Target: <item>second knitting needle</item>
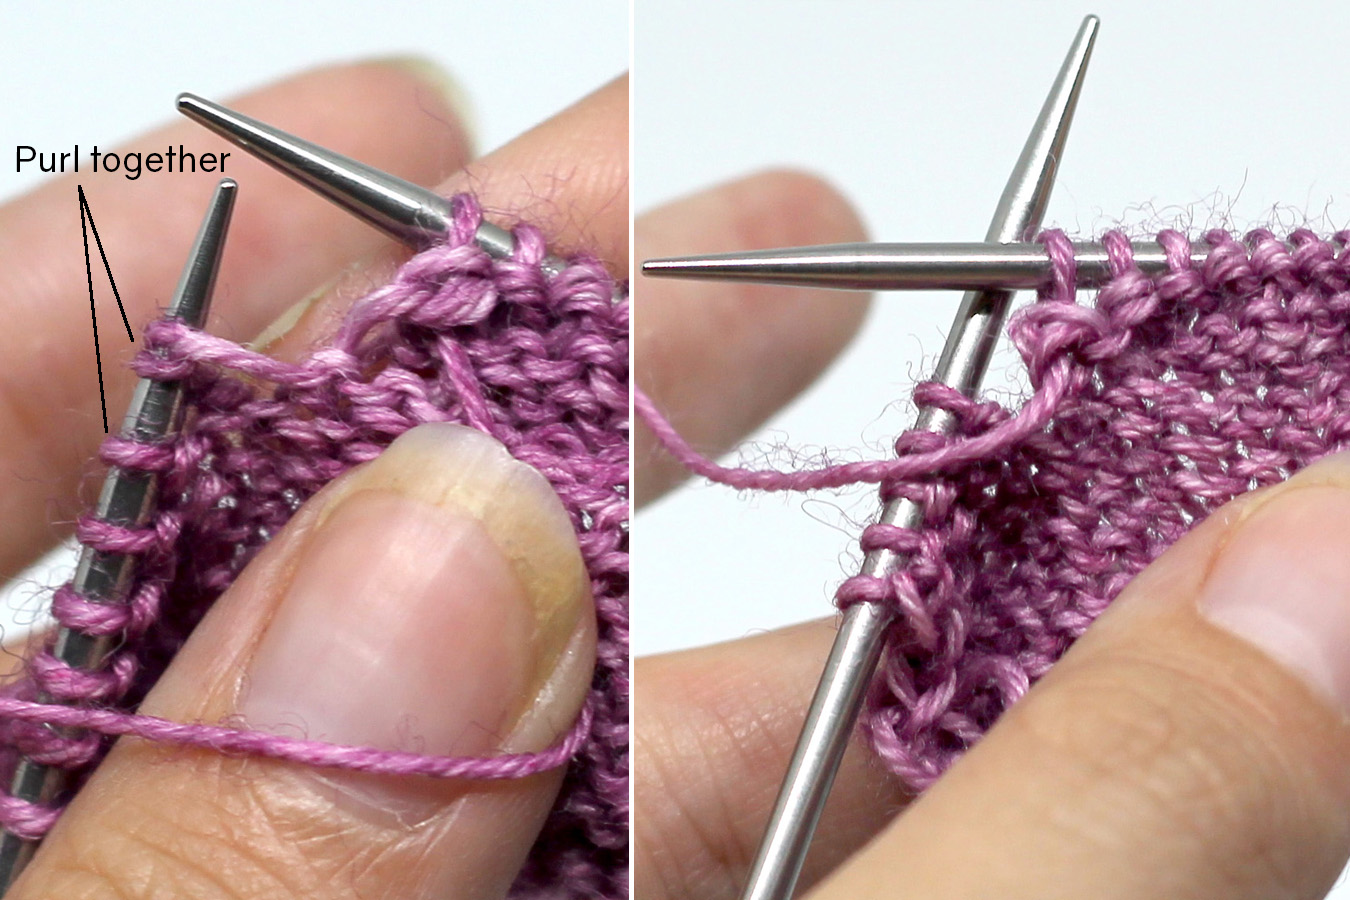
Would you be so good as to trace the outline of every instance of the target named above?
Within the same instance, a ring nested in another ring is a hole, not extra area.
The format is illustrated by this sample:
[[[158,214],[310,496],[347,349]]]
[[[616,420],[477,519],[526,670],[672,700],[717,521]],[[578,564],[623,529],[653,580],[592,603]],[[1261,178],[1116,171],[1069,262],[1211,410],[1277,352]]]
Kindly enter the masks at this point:
[[[190,93],[182,93],[177,101],[179,111],[406,245],[418,249],[444,237],[450,230],[453,213],[451,201],[432,191],[298,137]],[[508,230],[485,221],[476,228],[475,241],[479,248],[497,259],[509,258],[515,250],[515,240]],[[540,264],[551,275],[564,271],[565,262],[550,256]]]
[[[864,695],[879,660],[889,613],[878,604],[858,603],[847,610],[812,702],[743,895],[744,900],[787,900],[791,897],[813,834],[858,715]],[[1082,24],[1006,186],[988,232],[987,240],[1007,243],[1027,240],[1041,225],[1100,21],[1091,15]],[[1005,289],[966,293],[950,330],[934,378],[971,395],[979,388],[1013,296]],[[922,522],[923,508],[910,500],[888,501],[879,521],[914,528]],[[867,554],[862,573],[881,578],[905,563],[903,558],[885,549]],[[915,428],[947,434],[954,423],[946,413],[929,409],[921,413]]]
[[[645,275],[697,280],[733,281],[846,290],[1034,290],[1048,285],[1053,267],[1043,247],[1037,244],[947,242],[943,243],[864,243],[827,245],[648,260],[641,265]],[[1075,242],[1076,284],[1081,287],[1096,287],[1113,277],[1104,245],[1094,242]],[[1169,265],[1165,249],[1156,242],[1132,242],[1132,261],[1146,275],[1163,274]],[[1212,248],[1198,241],[1190,247],[1191,264],[1201,266]]]
[[[218,183],[167,313],[194,328],[203,328],[208,313],[237,191],[236,182],[227,178]],[[138,382],[120,433],[126,439],[148,443],[163,442],[181,426],[182,384],[143,378]],[[159,480],[152,474],[113,468],[104,483],[95,515],[100,519],[123,527],[136,528],[147,526],[154,509]],[[84,548],[79,558],[73,586],[82,599],[95,603],[127,603],[135,574],[135,558],[126,554]],[[10,782],[10,796],[35,805],[48,805],[66,787],[66,772],[62,769],[21,757]],[[72,669],[97,670],[103,665],[116,639],[112,636],[94,636],[66,627],[58,628],[50,654]],[[36,851],[37,842],[7,831],[0,833],[0,894],[5,893]]]

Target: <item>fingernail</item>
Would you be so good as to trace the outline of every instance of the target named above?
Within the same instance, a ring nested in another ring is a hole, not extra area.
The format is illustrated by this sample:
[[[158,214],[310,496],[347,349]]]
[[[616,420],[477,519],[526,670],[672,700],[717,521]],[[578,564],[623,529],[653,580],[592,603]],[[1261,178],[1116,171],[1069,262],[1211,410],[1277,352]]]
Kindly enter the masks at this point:
[[[292,332],[315,302],[332,288],[334,281],[329,281],[306,297],[290,307],[274,320],[247,345],[251,349],[266,353],[278,342]]]
[[[256,336],[248,345],[251,349],[285,358],[310,347],[312,343],[336,331],[353,303],[379,286],[388,283],[397,269],[407,258],[407,251],[397,245],[386,245],[356,260],[337,275],[326,280],[304,298],[287,309]]]
[[[478,117],[467,93],[451,73],[438,63],[422,56],[408,55],[389,57],[381,61],[385,64],[403,69],[434,90],[445,101],[457,118],[468,143],[471,147],[476,145],[475,136],[477,132]]]
[[[424,425],[402,436],[378,458],[334,485],[297,552],[286,588],[247,667],[238,710],[252,728],[334,742],[432,754],[476,755],[498,751],[543,749],[579,710],[589,677],[594,615],[588,581],[569,519],[548,482],[535,470],[514,460],[500,444],[478,431],[454,425]],[[544,703],[550,728],[528,728],[531,711]],[[567,684],[558,688],[559,672],[565,672]]]
[[[1266,652],[1350,716],[1350,551],[1350,453],[1341,453],[1323,460],[1251,503],[1222,546],[1200,591],[1199,604],[1203,616]]]

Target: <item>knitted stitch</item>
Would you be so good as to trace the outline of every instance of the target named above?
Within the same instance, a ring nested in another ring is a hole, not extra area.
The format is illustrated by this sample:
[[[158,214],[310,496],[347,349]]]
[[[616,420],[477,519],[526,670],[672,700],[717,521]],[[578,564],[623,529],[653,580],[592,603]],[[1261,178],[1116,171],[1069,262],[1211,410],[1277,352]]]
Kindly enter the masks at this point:
[[[86,515],[76,534],[86,547],[135,555],[137,576],[124,607],[86,602],[69,584],[55,592],[52,612],[61,624],[89,634],[119,635],[119,643],[102,670],[74,671],[43,650],[29,660],[26,678],[0,695],[0,775],[7,781],[19,754],[85,776],[107,749],[106,735],[121,734],[366,771],[462,777],[518,777],[571,762],[562,792],[515,888],[516,897],[627,897],[628,692],[628,305],[599,261],[574,259],[557,275],[544,271],[545,243],[537,229],[520,226],[512,259],[494,260],[472,242],[483,215],[472,198],[458,197],[449,238],[409,260],[392,280],[354,305],[330,343],[291,364],[167,319],[151,324],[134,368],[143,378],[184,381],[188,422],[179,437],[155,446],[112,437],[100,452],[107,464],[160,476],[160,500],[149,527],[129,530]],[[599,625],[596,672],[585,710],[566,738],[542,753],[461,759],[336,746],[218,725],[177,723],[131,714],[210,605],[308,497],[350,468],[375,457],[399,435],[421,423],[449,421],[483,430],[547,477],[570,515],[591,580]],[[40,837],[60,813],[0,795],[0,824],[25,836]],[[79,727],[73,735],[57,734],[47,723]],[[43,694],[72,706],[34,703]]]
[[[918,528],[873,524],[862,533],[861,550],[895,550],[907,562],[889,577],[849,577],[835,593],[839,607],[870,600],[892,611],[884,658],[870,693],[863,724],[879,755],[910,789],[924,790],[1051,666],[1136,574],[1210,512],[1241,493],[1276,482],[1350,442],[1350,264],[1345,232],[1325,241],[1302,229],[1282,241],[1263,229],[1240,241],[1220,230],[1203,235],[1212,248],[1202,264],[1192,265],[1188,238],[1171,231],[1158,235],[1168,254],[1168,272],[1148,278],[1133,263],[1129,240],[1117,232],[1104,237],[1113,276],[1090,307],[1076,305],[1073,248],[1059,231],[1041,236],[1052,260],[1053,282],[1010,324],[1009,334],[1027,367],[1032,393],[1016,412],[930,382],[916,389],[917,404],[949,410],[959,424],[953,437],[910,431],[896,440],[897,459],[789,472],[720,467],[695,453],[640,393],[635,405],[658,437],[684,465],[715,480],[746,489],[797,490],[879,481],[883,498],[906,497],[922,503],[926,515]]]

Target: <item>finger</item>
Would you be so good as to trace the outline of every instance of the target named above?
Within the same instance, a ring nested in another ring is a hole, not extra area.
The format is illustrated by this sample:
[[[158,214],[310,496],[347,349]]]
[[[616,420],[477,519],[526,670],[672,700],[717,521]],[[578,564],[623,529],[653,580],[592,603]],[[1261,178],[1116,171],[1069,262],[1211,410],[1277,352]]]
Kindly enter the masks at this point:
[[[731,900],[743,884],[836,629],[833,622],[818,621],[727,643],[635,661],[634,830],[635,896],[657,900]],[[853,852],[900,810],[907,798],[859,738],[846,753],[803,873],[803,885],[809,885]]]
[[[441,186],[442,193],[473,191],[496,221],[527,221],[543,229],[554,252],[566,256],[583,251],[608,262],[617,274],[626,275],[628,256],[629,211],[628,124],[628,77],[623,75],[498,150],[468,165]]]
[[[6,327],[0,331],[0,435],[0,474],[0,575],[12,574],[60,534],[49,526],[48,497],[71,497],[82,468],[103,435],[88,302],[84,264],[76,182],[83,186],[131,325],[137,329],[167,303],[219,172],[144,175],[133,182],[122,175],[82,173],[53,181],[0,209],[0,295],[5,298]],[[182,120],[129,145],[147,154],[182,145],[196,154],[231,152],[225,172],[241,181],[241,194],[220,276],[211,330],[224,336],[250,337],[324,275],[378,244],[381,238],[365,226],[189,122]],[[265,120],[288,120],[320,142],[416,180],[432,182],[461,165],[468,153],[467,138],[443,92],[407,65],[365,64],[316,70],[241,98],[232,105]],[[132,379],[124,364],[140,346],[128,342],[109,288],[101,275],[95,280],[109,420],[116,424],[129,396]]]
[[[341,478],[310,502],[252,564],[206,617],[145,703],[142,711],[180,721],[216,721],[237,715],[262,730],[340,742],[438,754],[487,755],[545,749],[570,730],[589,689],[595,649],[595,616],[589,582],[567,514],[546,480],[479,431],[441,423],[419,427],[400,438],[379,458]],[[16,898],[138,895],[147,883],[176,895],[226,898],[309,897],[319,900],[504,896],[553,803],[563,775],[559,769],[516,781],[432,780],[323,771],[259,759],[241,759],[123,739],[82,789],[13,890]]]
[[[46,628],[32,630],[4,640],[0,645],[0,687],[19,678],[24,672],[25,661],[39,648],[45,646],[50,634]]]
[[[493,222],[507,225],[521,220],[542,228],[554,252],[565,256],[580,252],[598,256],[615,273],[625,273],[628,259],[627,150],[627,78],[621,78],[607,85],[542,124],[452,175],[436,189],[445,196],[467,191],[475,193]],[[351,304],[390,279],[410,251],[390,244],[291,307],[254,342],[278,358],[294,359],[334,333]]]
[[[1232,900],[1322,898],[1344,866],[1350,842],[1350,605],[1350,459],[1340,455],[1313,466],[1286,483],[1230,504],[1171,549],[1132,584],[1055,669],[920,801],[812,896],[856,900],[893,896],[900,878],[907,896],[918,898],[1225,898]]]
[[[637,382],[693,446],[712,456],[725,451],[813,381],[850,340],[864,318],[867,295],[823,290],[640,278],[635,288],[634,350]],[[637,219],[637,258],[863,240],[864,230],[855,213],[838,193],[818,179],[796,172],[769,172],[734,181],[675,202]],[[635,435],[636,499],[638,506],[657,498],[685,475],[675,461],[659,451],[649,431],[639,422]]]

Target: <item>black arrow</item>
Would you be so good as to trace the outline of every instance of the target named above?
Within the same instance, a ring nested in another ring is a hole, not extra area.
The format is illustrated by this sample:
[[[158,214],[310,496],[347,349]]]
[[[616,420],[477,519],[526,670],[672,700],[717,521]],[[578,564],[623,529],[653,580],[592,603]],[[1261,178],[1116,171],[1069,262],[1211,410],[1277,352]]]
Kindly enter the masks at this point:
[[[97,247],[116,300],[129,340],[134,343],[134,338],[119,294],[85,194],[81,185],[77,185],[80,210],[86,272],[90,303],[103,423],[105,434],[109,431],[104,383],[99,342],[89,241],[89,233],[92,229]]]

